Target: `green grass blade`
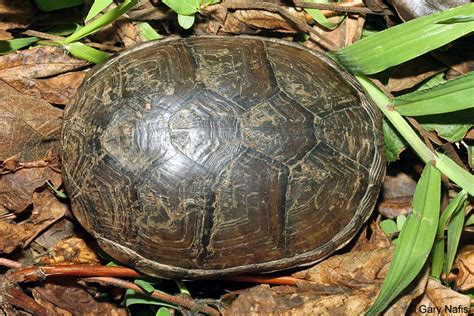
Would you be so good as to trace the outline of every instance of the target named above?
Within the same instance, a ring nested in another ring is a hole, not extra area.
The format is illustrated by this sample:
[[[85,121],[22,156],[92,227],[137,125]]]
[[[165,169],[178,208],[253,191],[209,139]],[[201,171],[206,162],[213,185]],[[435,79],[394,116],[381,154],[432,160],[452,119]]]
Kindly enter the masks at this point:
[[[447,254],[446,263],[444,271],[447,276],[451,270],[459,244],[459,243],[464,226],[465,216],[464,210],[466,206],[467,200],[463,202],[455,213],[448,225],[447,242]]]
[[[75,43],[68,44],[64,46],[72,55],[81,59],[97,64],[109,58],[110,54],[101,51],[88,46],[82,43],[78,42],[73,42]]]
[[[115,8],[109,11],[100,17],[72,34],[64,40],[62,44],[67,44],[78,41],[82,38],[87,36],[99,30],[103,27],[109,24],[117,18],[125,13],[136,4],[138,0],[125,0],[124,2]]]
[[[143,22],[139,24],[139,27],[142,38],[146,41],[161,39],[161,35],[157,33],[157,31],[151,27],[149,23],[145,22]]]
[[[436,114],[452,112],[470,108],[474,108],[474,72],[471,72],[461,77],[448,81],[433,88],[406,94],[396,98],[393,101],[395,108],[401,115],[408,116],[414,116]]]
[[[35,0],[35,2],[38,8],[43,11],[47,12],[71,7],[82,5],[85,2],[82,0],[60,0],[62,1],[54,0]]]
[[[441,24],[437,22],[453,18],[474,14],[474,3],[458,7],[435,14],[418,18],[377,33],[372,35],[334,53],[334,57],[350,71],[357,74],[373,74],[419,56],[444,45],[456,39],[474,31],[474,21],[450,24]]]
[[[184,15],[178,14],[178,23],[183,29],[187,29],[191,28],[194,23],[195,19],[195,15]]]
[[[435,245],[433,252],[433,256],[430,275],[435,278],[439,279],[444,266],[444,259],[445,255],[444,248],[445,243],[444,241],[446,225],[450,220],[454,214],[458,212],[467,200],[467,192],[463,190],[464,191],[459,192],[446,208],[441,215],[439,222],[437,231],[437,235]]]
[[[474,176],[467,171],[463,169],[448,157],[442,154],[434,153],[426,146],[416,133],[406,121],[392,106],[388,97],[375,85],[366,77],[358,74],[356,77],[361,84],[372,98],[382,112],[422,160],[426,163],[434,163],[437,169],[447,176],[452,181],[465,190],[472,196],[474,196]]]
[[[85,23],[86,22],[90,20],[96,16],[103,10],[113,2],[113,0],[95,0],[85,19]]]
[[[423,267],[432,248],[438,225],[440,201],[441,181],[441,177],[439,171],[430,164],[427,164],[417,185],[413,200],[413,210],[400,233],[399,240],[393,255],[392,261],[388,272],[386,276],[380,292],[374,304],[366,313],[366,315],[376,315],[382,312],[392,301],[399,294],[415,279]]]
[[[185,294],[191,296],[191,294],[185,283],[181,281],[175,281],[180,291],[180,293]]]
[[[7,53],[13,52],[22,48],[30,45],[38,41],[39,39],[35,37],[29,37],[25,38],[20,38],[8,40],[1,40],[0,43],[0,55],[9,54]]]

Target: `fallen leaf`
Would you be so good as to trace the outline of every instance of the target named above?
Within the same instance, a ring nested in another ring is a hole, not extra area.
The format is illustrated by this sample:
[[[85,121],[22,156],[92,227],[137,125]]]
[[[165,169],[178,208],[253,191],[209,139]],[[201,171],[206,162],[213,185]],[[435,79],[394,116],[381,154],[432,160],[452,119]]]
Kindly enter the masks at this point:
[[[128,316],[126,309],[118,307],[111,303],[105,302],[100,302],[94,299],[92,295],[88,293],[86,288],[76,283],[66,284],[68,283],[58,284],[47,283],[43,285],[33,288],[32,291],[33,296],[37,302],[61,315],[73,315],[90,316],[94,315],[109,316]]]
[[[0,253],[10,253],[19,247],[24,248],[39,234],[52,224],[64,216],[68,209],[67,205],[62,203],[48,190],[44,190],[41,192],[35,192],[33,195],[33,209],[29,217],[23,221],[17,224],[18,223],[0,221]]]
[[[119,18],[113,23],[116,27],[117,33],[123,43],[124,47],[129,47],[137,44],[142,42],[138,25],[131,22],[131,20],[124,18]]]
[[[451,0],[447,1],[419,0],[391,0],[390,2],[396,10],[398,14],[402,19],[402,20],[407,21],[418,17],[436,13],[447,10],[451,8],[465,4],[471,3],[471,0]]]
[[[63,48],[50,46],[43,46],[25,50],[22,50],[2,56],[0,56],[0,79],[4,79],[10,80],[22,77],[27,78],[39,78],[50,77],[56,75],[83,68],[89,64],[85,61],[72,57]]]
[[[455,283],[456,287],[459,291],[466,291],[470,290],[474,288],[474,245],[469,245],[464,247],[459,251],[456,259],[453,266],[453,270],[457,270],[458,271],[454,278]]]
[[[373,250],[390,247],[392,245],[391,238],[384,233],[376,221],[371,221],[370,225],[366,225],[364,230],[359,236],[358,240],[354,246],[351,250],[352,252],[357,251],[366,251]]]
[[[96,254],[87,244],[82,238],[75,237],[72,237],[62,240],[61,240],[48,251],[47,256],[42,257],[39,261],[42,265],[55,264],[100,264],[100,260]]]
[[[18,91],[23,93],[41,98],[52,104],[66,105],[70,104],[86,74],[86,71],[75,71],[44,79],[38,79],[23,77],[12,77],[4,79],[6,83]]]
[[[0,80],[0,160],[5,160],[19,153],[22,160],[33,160],[42,158],[52,149],[54,154],[58,152],[60,131],[62,124],[62,119],[63,111],[52,106],[48,103],[36,97],[26,95],[17,91],[4,82]]]
[[[64,240],[74,236],[79,236],[78,232],[77,225],[65,217],[50,226],[50,227],[41,234],[32,242],[31,246],[35,248],[39,254],[43,254],[47,251],[51,250],[56,244],[62,240]]]
[[[9,29],[18,28],[25,28],[32,22],[35,15],[35,7],[32,1],[16,0],[0,0],[0,31],[4,31]]]
[[[468,315],[470,307],[470,296],[464,295],[444,286],[437,281],[429,277],[425,293],[421,300],[417,305],[415,312],[411,315],[441,315],[445,316],[450,315]]]

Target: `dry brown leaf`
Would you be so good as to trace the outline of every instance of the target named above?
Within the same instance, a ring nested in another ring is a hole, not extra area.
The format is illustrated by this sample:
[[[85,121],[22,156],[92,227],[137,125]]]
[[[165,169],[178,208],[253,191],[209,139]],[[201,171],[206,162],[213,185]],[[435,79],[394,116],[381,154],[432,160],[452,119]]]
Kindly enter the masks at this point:
[[[48,103],[36,97],[30,96],[20,93],[4,82],[0,80],[0,160],[5,160],[19,153],[22,160],[34,160],[42,158],[52,149],[54,153],[58,153],[60,131],[62,123],[62,119],[63,111],[53,107]]]
[[[84,287],[77,284],[55,284],[47,283],[43,285],[32,289],[33,296],[37,302],[61,315],[73,315],[90,316],[94,315],[109,316],[124,316],[128,315],[126,309],[117,307],[113,304],[106,302],[98,302],[93,297]]]
[[[16,90],[26,94],[38,97],[43,99],[50,103],[64,105],[69,105],[86,74],[86,71],[78,71],[76,72],[70,72],[60,75],[45,79],[36,79],[24,77],[14,77],[6,78],[5,82]]]
[[[437,281],[430,278],[428,281],[424,296],[423,297],[416,307],[416,311],[411,315],[427,315],[425,314],[446,316],[449,315],[468,315],[470,307],[470,300],[469,296],[461,294],[451,289],[444,286]]]
[[[16,0],[0,0],[0,31],[4,31],[8,29],[17,28],[25,28],[32,22],[35,15],[35,7],[32,1]],[[0,36],[0,40],[2,39]]]
[[[95,253],[87,244],[83,239],[76,237],[72,237],[59,241],[53,248],[49,250],[47,255],[39,260],[40,263],[44,265],[53,264],[100,264],[100,261],[98,257]]]
[[[423,55],[423,56],[413,59],[398,66],[391,73],[387,86],[387,90],[391,92],[404,90],[405,89],[411,88],[434,75],[447,69],[448,68],[429,55]]]
[[[294,276],[300,278],[320,284],[335,285],[342,285],[354,288],[358,288],[375,282],[379,284],[386,273],[391,259],[393,248],[381,248],[379,249],[364,251],[354,251],[341,255],[336,255],[329,258],[309,269],[295,273]]]
[[[62,240],[64,240],[74,236],[77,236],[78,234],[77,224],[74,223],[66,218],[63,218],[58,221],[52,225],[45,231],[35,239],[31,245],[40,254],[44,254],[48,250],[52,249],[56,244]]]
[[[25,220],[17,224],[0,221],[0,253],[9,253],[19,247],[25,247],[39,234],[52,224],[64,216],[68,209],[66,205],[58,201],[56,197],[48,190],[41,191],[43,192],[33,194],[33,202],[34,206],[30,216]]]
[[[460,250],[454,263],[453,268],[459,270],[454,280],[456,284],[456,288],[461,291],[466,291],[470,290],[474,288],[474,245],[469,245],[464,247]]]
[[[123,43],[124,47],[129,47],[137,44],[142,42],[140,31],[137,25],[133,23],[129,19],[121,18],[114,22],[116,26],[117,33]]]
[[[0,56],[0,79],[8,79],[10,80],[22,77],[29,78],[42,78],[56,75],[83,68],[89,64],[87,62],[73,57],[67,54],[67,51],[59,47],[44,46],[40,47],[19,51],[2,56]]]
[[[359,236],[358,240],[354,246],[351,250],[352,252],[357,251],[366,251],[373,250],[390,247],[392,245],[391,238],[384,233],[376,221],[372,221],[369,226],[366,225],[365,229]],[[371,236],[368,238],[366,237]]]

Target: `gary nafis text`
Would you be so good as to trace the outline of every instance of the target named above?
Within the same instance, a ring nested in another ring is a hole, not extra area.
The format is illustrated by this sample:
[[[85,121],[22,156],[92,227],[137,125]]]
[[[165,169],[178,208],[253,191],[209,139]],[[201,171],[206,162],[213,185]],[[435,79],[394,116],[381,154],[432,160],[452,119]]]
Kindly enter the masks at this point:
[[[443,307],[432,306],[426,305],[419,305],[417,310],[421,313],[434,313],[438,314],[443,312],[446,313],[468,313],[470,309],[466,306],[462,305],[453,306],[455,305],[446,305]]]

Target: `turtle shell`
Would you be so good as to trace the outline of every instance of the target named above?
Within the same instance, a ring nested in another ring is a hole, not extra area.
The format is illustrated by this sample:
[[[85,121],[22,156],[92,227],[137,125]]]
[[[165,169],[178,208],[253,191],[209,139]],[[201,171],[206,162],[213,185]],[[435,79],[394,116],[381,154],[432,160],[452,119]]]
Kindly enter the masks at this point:
[[[147,274],[161,277],[186,279],[215,277],[237,273],[271,271],[309,264],[318,261],[346,244],[360,228],[374,207],[384,172],[383,153],[380,115],[351,75],[324,56],[297,44],[254,37],[194,37],[144,43],[122,53],[94,69],[81,86],[74,103],[66,109],[62,138],[63,179],[72,203],[73,212],[81,224],[93,235],[104,250],[114,258]]]

